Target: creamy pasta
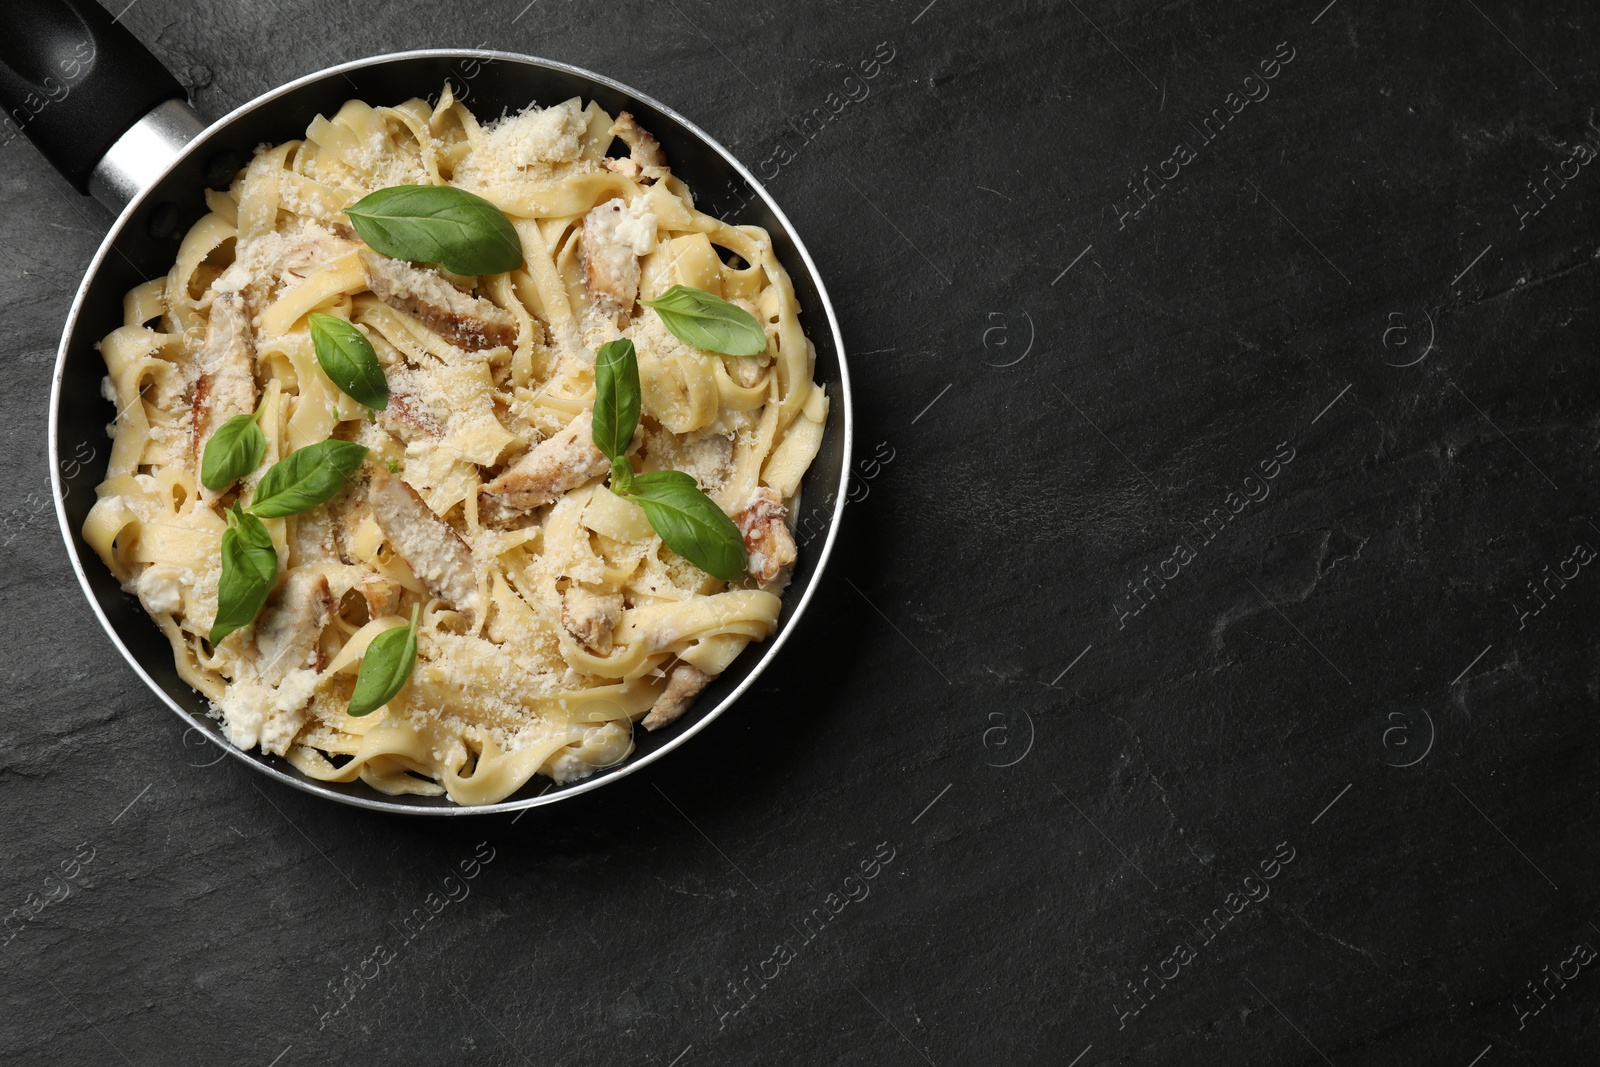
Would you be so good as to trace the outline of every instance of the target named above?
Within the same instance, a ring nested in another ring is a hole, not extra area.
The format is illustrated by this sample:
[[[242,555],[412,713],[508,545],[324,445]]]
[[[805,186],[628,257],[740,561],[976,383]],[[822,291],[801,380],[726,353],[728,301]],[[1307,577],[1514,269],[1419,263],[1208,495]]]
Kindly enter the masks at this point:
[[[261,149],[186,235],[171,273],[128,292],[123,325],[104,338],[105,395],[116,407],[109,468],[82,533],[169,639],[180,675],[207,699],[233,745],[283,756],[310,778],[483,805],[510,797],[536,774],[571,782],[630,755],[635,725],[664,728],[749,644],[773,633],[796,550],[786,519],[822,439],[829,398],[813,381],[814,350],[801,328],[792,284],[761,227],[730,225],[699,211],[652,137],[630,118],[575,99],[482,123],[446,87],[436,106],[417,98],[391,108],[354,101],[310,124],[305,139]],[[596,347],[622,337],[636,347],[643,413],[629,458],[636,471],[683,470],[738,524],[750,572],[734,583],[712,577],[665,546],[638,505],[610,491],[588,440]],[[300,514],[263,520],[279,559],[277,584],[260,617],[211,645],[227,506],[248,494],[275,460],[332,437],[368,447],[365,465],[333,499]],[[524,251],[522,268],[476,279],[379,255],[360,241],[343,210],[365,195],[395,185],[453,185],[489,200],[511,219]],[[750,359],[715,355],[681,342],[641,301],[679,284],[707,291],[753,313],[769,338],[765,354]],[[391,390],[387,409],[372,412],[339,391],[319,365],[306,321],[314,310],[349,320],[371,341]],[[406,623],[419,606],[417,665],[403,689],[373,715],[346,715],[363,653],[378,634]],[[198,469],[207,440],[227,418],[259,409],[268,452],[258,468],[221,493],[202,486]]]

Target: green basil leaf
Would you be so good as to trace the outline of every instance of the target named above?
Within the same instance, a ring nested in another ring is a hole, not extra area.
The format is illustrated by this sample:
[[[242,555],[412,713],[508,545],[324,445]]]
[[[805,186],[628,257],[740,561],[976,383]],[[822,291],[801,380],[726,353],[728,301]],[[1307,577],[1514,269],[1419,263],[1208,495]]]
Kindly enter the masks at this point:
[[[634,479],[632,467],[626,458],[620,456],[612,460],[612,469],[610,485],[612,490],[619,495],[625,495],[632,486]]]
[[[394,258],[441,264],[452,273],[474,276],[506,272],[523,266],[523,252],[519,237],[507,217],[488,200],[454,187],[402,185],[378,190],[345,209],[358,235],[374,250]]]
[[[624,495],[641,506],[651,526],[670,548],[706,572],[726,581],[734,581],[744,574],[747,563],[743,540],[738,528],[719,506],[700,490],[693,477],[683,472],[666,470],[636,475]]]
[[[223,535],[221,547],[221,575],[219,583],[217,613],[208,637],[214,647],[229,634],[255,620],[275,585],[278,565],[278,557],[270,536],[258,518],[242,510],[236,502],[231,513],[237,524],[231,524]]]
[[[592,417],[592,438],[595,445],[606,457],[615,460],[626,452],[638,425],[641,402],[641,388],[635,348],[632,340],[622,339],[608,342],[600,347],[595,360],[596,397]]]
[[[325,502],[334,496],[360,467],[368,451],[367,447],[351,442],[330,439],[295,451],[271,467],[257,485],[250,508],[253,514],[262,518],[275,518],[297,514]]]
[[[259,466],[266,452],[267,440],[257,421],[261,408],[252,413],[236,415],[224,422],[207,442],[202,456],[201,483],[209,490],[220,492],[252,472]]]
[[[340,317],[312,311],[307,317],[318,363],[329,378],[342,392],[369,408],[381,410],[388,406],[389,391],[385,375],[370,341],[355,325]]]
[[[347,711],[348,716],[363,716],[384,705],[401,690],[413,671],[417,653],[417,627],[419,606],[413,605],[410,625],[385,630],[371,641],[362,657],[357,680]]]
[[[767,337],[761,325],[752,314],[731,303],[702,290],[681,285],[674,285],[657,298],[640,302],[645,306],[655,309],[669,331],[684,342],[704,350],[739,357],[759,356],[767,350]]]

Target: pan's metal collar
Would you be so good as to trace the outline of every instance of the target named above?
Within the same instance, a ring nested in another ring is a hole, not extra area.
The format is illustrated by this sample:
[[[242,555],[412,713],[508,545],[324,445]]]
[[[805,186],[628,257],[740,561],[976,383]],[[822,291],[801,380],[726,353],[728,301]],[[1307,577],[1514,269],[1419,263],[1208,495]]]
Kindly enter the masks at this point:
[[[114,214],[118,213],[139,194],[152,185],[181,154],[184,148],[205,129],[205,124],[184,100],[170,99],[156,106],[116,141],[96,166],[89,180],[89,193]]]

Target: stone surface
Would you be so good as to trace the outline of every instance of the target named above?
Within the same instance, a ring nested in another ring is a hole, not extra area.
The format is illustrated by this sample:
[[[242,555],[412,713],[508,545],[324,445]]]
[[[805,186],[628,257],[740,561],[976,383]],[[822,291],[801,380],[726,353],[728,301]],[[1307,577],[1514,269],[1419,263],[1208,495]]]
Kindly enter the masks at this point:
[[[1596,182],[1586,165],[1540,209],[1528,184],[1569,158],[1600,103],[1593,5],[1264,3],[735,4],[489,0],[467,7],[400,0],[357,18],[305,0],[233,5],[141,0],[123,16],[215,115],[289,78],[350,57],[411,47],[487,45],[567,60],[642,87],[702,124],[766,177],[812,249],[836,299],[856,378],[860,460],[868,460],[830,577],[780,666],[691,746],[598,793],[511,818],[440,822],[373,817],[282,789],[194,742],[124,666],[81,606],[48,506],[46,400],[59,325],[109,217],[71,192],[20,139],[0,152],[3,335],[11,386],[0,393],[4,666],[0,1060],[19,1063],[576,1063],[1537,1064],[1594,1052],[1600,1032],[1597,893],[1596,568],[1585,567],[1535,616],[1529,587],[1585,543],[1596,548]],[[867,83],[850,75],[884,41],[893,58]],[[1215,107],[1227,123],[1208,143],[1197,129]],[[1154,199],[1135,216],[1148,165]],[[1245,80],[1279,53],[1273,79]]]

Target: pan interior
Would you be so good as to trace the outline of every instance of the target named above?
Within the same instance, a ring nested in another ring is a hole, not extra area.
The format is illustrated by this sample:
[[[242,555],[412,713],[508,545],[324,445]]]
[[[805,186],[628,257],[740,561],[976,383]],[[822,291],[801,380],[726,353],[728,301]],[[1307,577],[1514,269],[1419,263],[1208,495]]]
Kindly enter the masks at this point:
[[[100,395],[105,368],[95,345],[122,322],[122,302],[129,288],[169,271],[184,233],[205,213],[204,188],[224,188],[258,146],[300,139],[316,114],[333,115],[348,98],[389,105],[438,92],[448,79],[480,120],[577,97],[596,100],[611,114],[626,109],[660,140],[675,174],[690,186],[702,211],[768,229],[780,260],[791,274],[803,324],[817,351],[815,379],[833,398],[822,447],[801,485],[802,509],[810,522],[798,537],[804,544],[775,635],[748,649],[710,686],[678,724],[659,735],[635,731],[636,752],[619,766],[543,794],[540,803],[586,790],[654,759],[722,711],[777,649],[823,564],[840,508],[849,457],[849,387],[827,298],[797,239],[744,172],[696,130],[668,110],[615,85],[569,68],[490,53],[419,53],[350,65],[304,79],[241,109],[194,141],[174,169],[121,216],[80,292],[58,362],[53,447],[59,507],[69,552],[110,633],[159,696],[198,730],[263,770],[307,790],[358,805],[414,813],[465,813],[527,806],[541,786],[536,779],[510,800],[481,808],[462,808],[442,797],[388,797],[359,782],[347,785],[311,781],[280,758],[232,749],[207,713],[207,702],[178,677],[167,641],[133,596],[125,593],[79,533],[106,469],[114,407]]]

